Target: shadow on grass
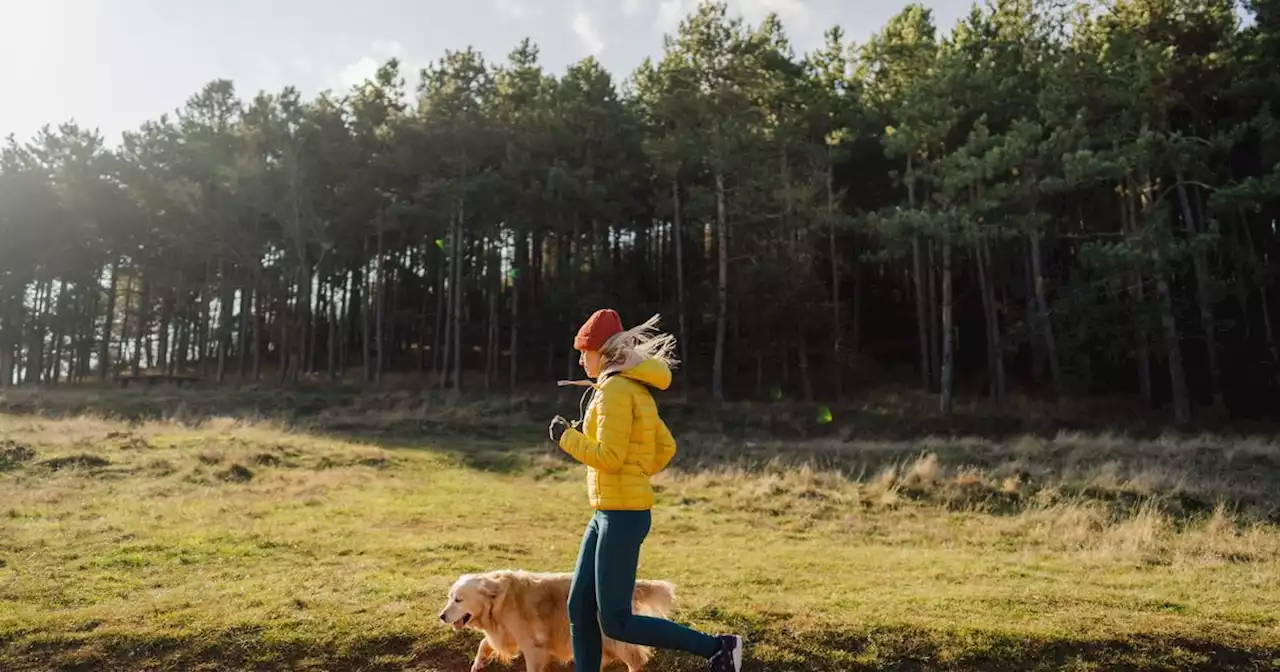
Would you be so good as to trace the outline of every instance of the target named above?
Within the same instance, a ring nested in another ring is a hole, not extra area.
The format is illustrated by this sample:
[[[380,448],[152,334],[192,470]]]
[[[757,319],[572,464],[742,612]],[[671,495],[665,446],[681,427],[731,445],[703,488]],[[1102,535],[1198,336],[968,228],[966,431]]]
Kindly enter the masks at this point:
[[[861,670],[992,672],[1039,670],[1273,670],[1280,661],[1280,648],[1245,648],[1212,641],[1148,636],[1084,641],[1026,639],[976,632],[944,634],[889,627],[861,633],[789,633],[784,630],[743,627],[751,646],[744,669],[750,672],[847,672]],[[425,638],[409,633],[387,633],[353,640],[281,638],[250,627],[200,635],[145,638],[89,634],[39,638],[0,649],[0,668],[14,672],[88,672],[92,670],[227,670],[324,670],[328,671],[463,670],[470,668],[476,636]],[[659,652],[648,669],[665,672],[693,672],[705,670],[705,662],[685,654]],[[513,669],[524,669],[519,660]]]

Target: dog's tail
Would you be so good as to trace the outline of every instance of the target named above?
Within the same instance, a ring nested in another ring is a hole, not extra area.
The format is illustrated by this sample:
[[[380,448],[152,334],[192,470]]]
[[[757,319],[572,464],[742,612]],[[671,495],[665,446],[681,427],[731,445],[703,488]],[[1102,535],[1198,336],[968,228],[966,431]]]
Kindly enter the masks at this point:
[[[675,600],[675,585],[667,581],[645,580],[636,580],[633,598],[633,607],[636,613],[644,615],[656,616],[666,618],[674,608]]]

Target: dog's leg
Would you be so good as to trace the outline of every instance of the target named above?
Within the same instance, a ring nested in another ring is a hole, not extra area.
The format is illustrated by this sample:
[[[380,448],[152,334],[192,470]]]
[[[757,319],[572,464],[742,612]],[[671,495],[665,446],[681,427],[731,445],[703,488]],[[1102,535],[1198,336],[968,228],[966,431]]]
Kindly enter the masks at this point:
[[[481,640],[475,659],[471,668],[471,672],[479,672],[485,668],[486,664],[494,658],[496,652],[491,646],[487,637]]]
[[[534,650],[522,651],[526,662],[526,672],[545,672],[550,662],[549,657],[541,649],[532,649]]]

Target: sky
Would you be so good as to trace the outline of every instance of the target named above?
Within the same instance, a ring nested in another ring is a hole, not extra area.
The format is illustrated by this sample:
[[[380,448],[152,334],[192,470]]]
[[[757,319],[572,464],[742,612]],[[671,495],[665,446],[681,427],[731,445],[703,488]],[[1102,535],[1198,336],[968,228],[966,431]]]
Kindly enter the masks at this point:
[[[219,78],[232,79],[242,100],[259,92],[295,85],[307,96],[328,89],[341,92],[363,80],[391,56],[402,60],[412,86],[420,68],[453,50],[474,46],[491,61],[501,61],[526,36],[540,47],[543,66],[555,73],[588,56],[596,56],[620,81],[648,56],[660,54],[663,40],[696,5],[698,0],[0,0],[0,139],[14,133],[20,141],[31,138],[43,125],[71,121],[100,131],[113,146],[121,133],[177,109],[207,82]],[[838,23],[852,40],[861,40],[879,30],[907,0],[730,0],[730,9],[753,23],[773,11],[779,15],[798,53],[821,46],[824,30]],[[941,29],[949,29],[971,4],[971,0],[927,0]]]

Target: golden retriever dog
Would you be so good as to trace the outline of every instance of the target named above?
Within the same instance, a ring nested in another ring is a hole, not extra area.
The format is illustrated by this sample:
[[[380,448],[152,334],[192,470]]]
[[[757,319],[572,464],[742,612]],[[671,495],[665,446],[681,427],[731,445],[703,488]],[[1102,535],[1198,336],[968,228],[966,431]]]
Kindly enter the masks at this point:
[[[527,672],[544,672],[552,662],[567,663],[573,659],[567,607],[572,573],[533,573],[521,571],[495,571],[487,573],[462,575],[452,587],[439,619],[458,630],[469,627],[483,631],[485,636],[480,644],[471,671],[478,672],[494,659],[509,663],[518,656],[524,656]],[[661,581],[637,580],[633,600],[633,614],[666,618],[674,603],[674,585]],[[607,666],[614,661],[623,662],[629,672],[640,671],[651,656],[650,649],[603,637],[603,664]]]

